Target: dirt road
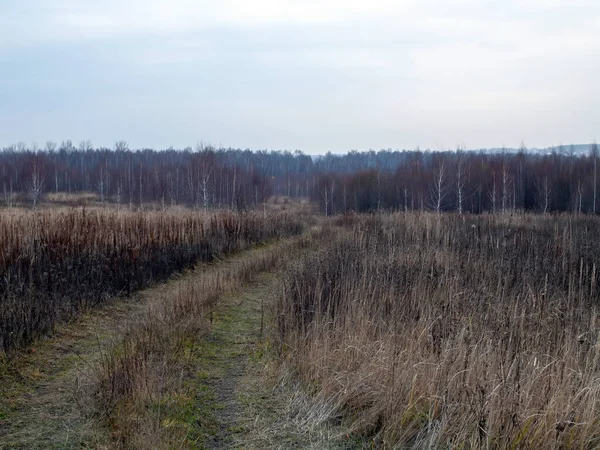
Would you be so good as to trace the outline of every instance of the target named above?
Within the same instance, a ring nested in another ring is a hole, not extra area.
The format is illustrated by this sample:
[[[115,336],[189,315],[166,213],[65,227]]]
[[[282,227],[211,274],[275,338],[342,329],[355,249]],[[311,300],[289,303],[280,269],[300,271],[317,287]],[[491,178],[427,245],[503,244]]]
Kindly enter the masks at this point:
[[[214,312],[210,333],[199,338],[198,349],[203,356],[193,382],[195,413],[189,418],[194,421],[195,439],[184,444],[190,448],[355,448],[356,444],[346,440],[340,428],[330,422],[331,414],[324,414],[329,406],[310,398],[284,374],[269,347],[268,308],[279,282],[272,273],[263,273],[253,282],[223,296]],[[58,330],[52,338],[38,342],[25,352],[0,365],[2,381],[0,389],[0,449],[114,448],[115,444],[107,430],[98,425],[88,393],[98,363],[106,348],[122,337],[124,331],[159,298],[163,299],[176,295],[182,284],[197,281],[218,271],[227,272],[237,265],[246,263],[260,252],[273,251],[272,245],[270,249],[256,248],[215,264],[205,265],[162,284],[138,293],[130,298],[110,300],[86,316]],[[293,255],[283,251],[282,264]],[[283,241],[274,245],[282,248],[290,242]]]

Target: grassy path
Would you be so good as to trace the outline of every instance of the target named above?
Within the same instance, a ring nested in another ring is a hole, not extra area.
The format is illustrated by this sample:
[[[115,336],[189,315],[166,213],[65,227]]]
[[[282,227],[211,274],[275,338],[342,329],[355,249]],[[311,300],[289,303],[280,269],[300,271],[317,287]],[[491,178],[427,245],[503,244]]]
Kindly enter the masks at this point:
[[[257,282],[226,300],[221,311],[216,314],[212,333],[205,343],[218,351],[210,363],[206,365],[207,371],[203,376],[204,386],[213,392],[213,402],[206,405],[208,414],[212,414],[212,419],[216,425],[217,433],[209,438],[205,446],[211,449],[344,449],[359,448],[357,444],[349,441],[342,436],[339,427],[325,420],[320,420],[319,414],[326,405],[318,403],[303,393],[302,389],[287,380],[282,374],[269,348],[269,334],[261,329],[263,306],[275,293],[277,281],[271,274],[264,274]]]
[[[263,324],[264,305],[268,305],[278,281],[272,274],[264,273],[255,281],[222,297],[214,314],[210,333],[199,338],[194,350],[196,371],[191,383],[193,405],[181,420],[192,422],[195,438],[185,440],[184,448],[352,448],[349,444],[335,439],[339,432],[311,417],[313,407],[300,390],[282,383],[270,352]],[[167,283],[142,291],[127,299],[111,300],[75,322],[62,328],[50,339],[41,341],[9,362],[0,364],[0,449],[114,448],[106,429],[99,428],[91,409],[89,394],[95,370],[105,348],[120,339],[131,324],[157,302],[175,295],[183,284],[246,264],[262,252],[273,251],[273,247],[253,249],[216,264],[206,265],[177,277]],[[163,423],[168,425],[172,411],[165,411]],[[294,254],[288,250],[281,262]],[[275,248],[287,245],[284,241]]]

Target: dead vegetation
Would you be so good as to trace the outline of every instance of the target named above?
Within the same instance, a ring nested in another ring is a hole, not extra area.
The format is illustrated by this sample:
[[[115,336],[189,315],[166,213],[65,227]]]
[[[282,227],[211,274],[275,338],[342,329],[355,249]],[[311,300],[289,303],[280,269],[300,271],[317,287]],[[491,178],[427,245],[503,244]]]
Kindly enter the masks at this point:
[[[29,344],[36,338],[52,331],[57,324],[63,323],[111,296],[128,294],[162,280],[199,262],[226,256],[260,242],[301,232],[301,224],[289,214],[232,213],[227,211],[200,213],[192,211],[162,212],[121,212],[98,209],[48,210],[29,212],[14,209],[5,211],[0,216],[0,351],[4,352]]]
[[[193,448],[230,442],[257,442],[267,438],[273,447],[278,439],[306,439],[307,445],[327,439],[358,448],[369,442],[381,448],[597,448],[600,444],[600,370],[597,269],[600,220],[586,216],[472,215],[407,213],[300,219],[324,230],[269,246],[222,267],[204,265],[173,294],[155,296],[141,313],[127,319],[108,345],[104,341],[101,359],[80,389],[78,400],[109,437],[111,448]],[[64,269],[65,258],[51,259],[45,248],[71,249],[63,254],[76,259],[75,247],[85,249],[81,275],[84,287],[102,279],[103,292],[119,293],[107,277],[127,273],[111,252],[139,249],[136,258],[122,262],[145,281],[135,285],[135,290],[200,261],[217,259],[274,237],[299,233],[300,222],[283,213],[232,214],[96,212],[41,213],[5,215],[0,221],[3,236],[18,236],[19,223],[30,227],[26,239],[17,242],[30,262],[17,273],[34,281],[41,270],[35,265],[47,260]],[[272,348],[285,365],[263,371],[242,355],[250,369],[276,380],[279,374],[286,373],[287,406],[282,406],[281,398],[251,398],[264,388],[236,368],[230,372],[210,372],[217,362],[237,364],[242,346],[230,355],[223,341],[235,341],[240,329],[255,329],[258,322],[267,339],[255,351],[264,355]],[[223,310],[223,300],[262,273],[280,270],[273,302],[263,291],[259,313],[232,304]],[[250,386],[225,385],[222,397],[230,403],[238,391],[247,396],[235,399],[251,416],[225,421],[236,430],[225,429],[218,412],[220,398],[206,377],[231,377]],[[210,337],[214,320],[228,323],[218,333],[233,333],[226,340]],[[100,277],[92,279],[83,269],[97,266],[113,268]],[[22,292],[44,296],[44,283],[29,283],[35,290]],[[2,247],[4,260],[12,254]]]
[[[121,339],[105,351],[100,366],[90,387],[94,402],[93,410],[98,414],[98,419],[111,434],[113,444],[122,448],[194,448],[206,444],[210,436],[216,436],[219,432],[214,414],[215,400],[201,382],[201,372],[213,366],[218,353],[230,351],[228,346],[213,348],[206,338],[216,317],[231,322],[228,332],[235,336],[245,317],[223,318],[224,312],[236,305],[220,306],[224,296],[256,278],[262,272],[272,270],[293,252],[309,245],[310,239],[302,237],[272,247],[268,247],[219,270],[210,271],[183,286],[174,297],[157,298],[142,316],[128,323]]]
[[[377,216],[347,216],[337,220],[345,231],[339,232],[319,253],[306,255],[301,265],[287,272],[276,312],[280,354],[312,393],[336,406],[328,412],[333,417],[342,414],[355,435],[367,437],[384,448],[597,448],[600,444],[600,371],[597,271],[600,222],[593,217],[510,215],[472,216],[420,214],[396,214]]]

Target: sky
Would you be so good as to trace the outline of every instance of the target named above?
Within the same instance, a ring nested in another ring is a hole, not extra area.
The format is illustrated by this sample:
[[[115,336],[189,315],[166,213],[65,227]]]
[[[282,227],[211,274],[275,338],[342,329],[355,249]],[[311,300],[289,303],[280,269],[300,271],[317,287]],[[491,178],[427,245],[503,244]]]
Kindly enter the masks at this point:
[[[202,142],[218,146],[259,149],[298,149],[311,154],[373,149],[452,148],[518,147],[522,143],[531,147],[590,142],[600,138],[600,0],[320,0],[289,1],[281,0],[162,0],[0,0],[0,147],[20,141],[42,147],[47,140],[91,140],[95,146],[113,146],[116,140],[126,140],[132,148],[181,148]]]

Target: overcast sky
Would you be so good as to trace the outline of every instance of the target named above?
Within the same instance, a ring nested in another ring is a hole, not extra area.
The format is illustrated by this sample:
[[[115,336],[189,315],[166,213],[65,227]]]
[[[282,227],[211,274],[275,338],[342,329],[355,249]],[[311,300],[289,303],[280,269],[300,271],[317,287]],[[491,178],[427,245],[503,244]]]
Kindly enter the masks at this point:
[[[95,146],[112,146],[116,140],[126,139],[132,147],[184,147],[200,141],[241,148],[298,149],[311,153],[388,148],[450,148],[462,143],[470,148],[528,145],[540,147],[558,144],[585,143],[600,137],[600,1],[596,0],[396,0],[308,0],[293,2],[281,0],[160,0],[0,0],[0,146],[20,141],[42,145],[48,140],[91,140]]]

